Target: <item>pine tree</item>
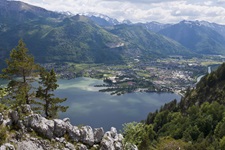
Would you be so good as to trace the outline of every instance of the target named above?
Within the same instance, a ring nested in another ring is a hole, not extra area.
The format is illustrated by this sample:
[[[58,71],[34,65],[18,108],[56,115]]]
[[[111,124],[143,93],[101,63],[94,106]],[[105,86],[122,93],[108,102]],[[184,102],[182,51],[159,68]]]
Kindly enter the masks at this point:
[[[67,100],[65,99],[61,99],[57,97],[54,97],[53,91],[57,89],[58,87],[56,75],[54,71],[55,70],[52,70],[49,72],[43,69],[42,69],[40,73],[40,79],[39,84],[42,86],[39,86],[38,90],[36,93],[36,97],[39,98],[45,102],[41,103],[40,103],[43,107],[44,113],[47,119],[48,118],[56,118],[58,114],[59,111],[65,112],[66,111],[68,107],[63,106],[59,105],[58,104],[63,102]]]
[[[23,40],[19,40],[18,45],[17,47],[13,49],[10,53],[10,58],[6,60],[6,63],[7,67],[1,71],[4,73],[1,76],[1,78],[4,78],[9,80],[10,81],[8,85],[8,92],[9,92],[11,96],[11,100],[16,100],[12,103],[16,106],[23,104],[30,104],[31,100],[31,88],[32,90],[31,82],[33,82],[35,77],[36,77],[37,73],[36,73],[39,68],[39,65],[35,64],[33,55],[28,54],[28,50]]]

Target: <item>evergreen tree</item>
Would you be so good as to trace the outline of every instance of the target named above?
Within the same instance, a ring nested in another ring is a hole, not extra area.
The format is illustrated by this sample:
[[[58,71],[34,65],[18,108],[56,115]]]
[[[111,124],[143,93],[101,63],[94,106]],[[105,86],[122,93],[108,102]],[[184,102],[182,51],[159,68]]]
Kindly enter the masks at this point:
[[[42,69],[40,73],[40,79],[39,84],[42,86],[39,86],[38,90],[36,93],[36,97],[39,98],[44,101],[44,103],[40,103],[43,107],[44,113],[47,118],[53,118],[57,117],[58,110],[59,111],[65,112],[66,111],[68,107],[62,106],[57,104],[66,101],[66,99],[61,99],[57,97],[54,97],[53,91],[57,89],[58,85],[56,82],[57,82],[56,74],[55,74],[54,70],[52,70],[49,72],[45,71],[47,70]]]
[[[33,82],[35,77],[37,74],[36,73],[39,67],[39,65],[35,64],[33,55],[28,54],[28,50],[23,40],[19,40],[18,46],[11,51],[10,54],[10,58],[6,60],[6,63],[7,67],[1,71],[4,73],[1,76],[1,78],[7,79],[10,81],[8,85],[8,92],[10,93],[11,97],[11,103],[14,99],[13,103],[15,107],[16,106],[23,104],[30,104],[31,100],[31,82]]]

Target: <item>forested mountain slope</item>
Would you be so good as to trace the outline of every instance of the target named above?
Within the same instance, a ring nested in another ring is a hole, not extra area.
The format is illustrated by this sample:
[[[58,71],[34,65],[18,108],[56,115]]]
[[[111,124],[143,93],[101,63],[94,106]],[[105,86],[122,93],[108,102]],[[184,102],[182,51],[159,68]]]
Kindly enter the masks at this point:
[[[159,31],[159,33],[168,37],[178,42],[193,52],[200,54],[210,54],[217,55],[221,54],[221,55],[225,54],[225,38],[219,33],[209,27],[206,26],[197,21],[196,22],[192,21],[181,21],[180,23],[169,26],[169,27]]]
[[[195,149],[195,150],[210,149],[214,150],[221,149],[221,150],[225,148],[225,91],[225,62],[214,72],[205,76],[197,85],[195,89],[189,89],[184,98],[183,97],[179,103],[175,100],[165,105],[155,112],[149,114],[147,120],[146,119],[147,126],[152,126],[153,130],[156,135],[154,139],[150,142],[149,147],[153,148],[166,147],[170,149],[178,148],[190,150]],[[171,144],[175,144],[171,147]],[[152,142],[155,141],[156,143]]]
[[[64,62],[107,63],[123,63],[125,59],[136,57],[136,54],[140,54],[140,56],[153,57],[173,55],[186,55],[187,51],[185,48],[176,42],[160,35],[151,33],[144,28],[134,27],[137,25],[123,26],[117,26],[111,30],[105,28],[98,25],[88,17],[80,15],[66,15],[66,14],[49,11],[42,8],[33,6],[19,1],[12,1],[0,0],[0,51],[1,57],[6,58],[12,48],[16,46],[18,40],[23,39],[38,62]]]

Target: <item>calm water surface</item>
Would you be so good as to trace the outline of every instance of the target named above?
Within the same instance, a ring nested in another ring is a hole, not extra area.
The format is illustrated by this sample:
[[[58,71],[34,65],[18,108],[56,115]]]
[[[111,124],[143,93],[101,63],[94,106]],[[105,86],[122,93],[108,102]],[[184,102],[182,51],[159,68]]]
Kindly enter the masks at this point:
[[[119,96],[113,96],[107,93],[98,92],[99,88],[93,86],[96,85],[103,84],[103,81],[95,79],[87,78],[78,78],[70,80],[58,80],[59,87],[56,92],[56,96],[63,98],[68,98],[64,105],[70,106],[66,113],[60,114],[60,118],[64,118],[69,117],[73,125],[89,125],[93,127],[104,127],[105,130],[109,130],[112,125],[118,129],[122,129],[122,124],[134,121],[138,122],[146,118],[149,112],[153,112],[165,103],[170,101],[174,99],[180,100],[180,96],[172,93],[160,93],[162,94],[154,93],[135,93],[127,94]]]

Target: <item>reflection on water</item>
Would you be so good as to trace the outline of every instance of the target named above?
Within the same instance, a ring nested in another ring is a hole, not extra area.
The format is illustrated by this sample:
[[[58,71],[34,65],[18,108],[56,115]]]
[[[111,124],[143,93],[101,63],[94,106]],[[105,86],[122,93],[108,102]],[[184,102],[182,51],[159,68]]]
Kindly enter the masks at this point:
[[[63,98],[68,98],[64,105],[70,106],[66,113],[60,114],[60,118],[70,117],[72,125],[78,125],[82,124],[85,125],[89,125],[93,127],[104,127],[107,131],[112,126],[121,129],[123,123],[135,121],[140,121],[146,118],[148,113],[154,111],[159,108],[165,103],[175,99],[179,100],[180,96],[170,93],[163,93],[159,94],[155,93],[135,93],[127,94],[119,96],[113,96],[107,93],[98,92],[99,88],[92,86],[104,83],[100,80],[93,79],[87,78],[76,78],[78,79],[66,80],[59,80],[58,83],[60,85],[56,92],[56,96]]]

